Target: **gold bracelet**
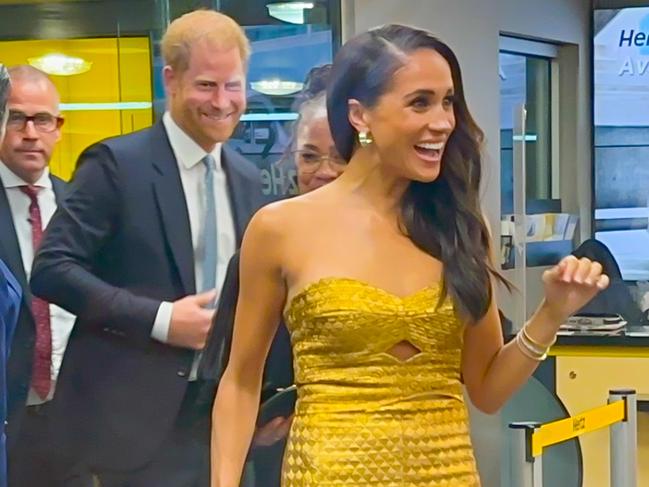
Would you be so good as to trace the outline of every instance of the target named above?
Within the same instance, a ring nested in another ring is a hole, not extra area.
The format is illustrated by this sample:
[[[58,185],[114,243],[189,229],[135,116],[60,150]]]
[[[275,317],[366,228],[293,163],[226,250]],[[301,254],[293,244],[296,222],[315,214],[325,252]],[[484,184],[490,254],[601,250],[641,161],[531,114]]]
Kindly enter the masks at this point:
[[[521,344],[525,346],[527,350],[532,352],[539,356],[541,356],[549,350],[546,348],[537,346],[533,341],[529,340],[529,338],[522,328],[519,333]]]
[[[528,341],[541,349],[545,349],[546,350],[552,347],[556,341],[556,333],[553,339],[550,343],[546,345],[539,342],[534,339],[528,334],[527,329],[527,323],[523,326],[522,331]]]
[[[516,342],[522,354],[535,361],[540,362],[547,358],[547,353],[539,354],[534,350],[529,348],[522,338],[522,335],[518,334],[516,338]]]
[[[515,340],[518,347],[521,352],[527,357],[535,361],[540,362],[547,358],[547,352],[541,353],[538,352],[527,344],[522,337],[523,335],[519,332],[516,336]]]

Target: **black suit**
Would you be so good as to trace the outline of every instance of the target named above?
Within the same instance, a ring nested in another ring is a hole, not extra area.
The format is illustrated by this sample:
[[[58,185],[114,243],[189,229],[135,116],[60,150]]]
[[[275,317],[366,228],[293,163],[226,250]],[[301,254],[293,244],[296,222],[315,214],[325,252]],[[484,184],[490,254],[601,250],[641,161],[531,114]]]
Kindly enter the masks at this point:
[[[133,470],[144,466],[154,457],[174,426],[186,393],[194,351],[161,344],[151,338],[151,330],[161,301],[173,301],[195,292],[194,260],[188,213],[178,167],[162,122],[150,128],[93,145],[82,154],[65,203],[53,217],[36,260],[31,283],[36,294],[74,313],[78,317],[63,361],[54,406],[64,428],[60,433],[69,449],[97,470]],[[224,146],[221,163],[226,174],[238,243],[253,212],[263,203],[259,173],[255,166]]]
[[[31,380],[35,337],[35,322],[31,310],[31,301],[32,297],[28,284],[13,218],[4,187],[0,179],[0,256],[16,278],[23,289],[23,296],[19,318],[12,344],[7,370],[8,380],[8,422],[7,435],[10,450],[17,433],[24,413]],[[50,176],[57,205],[61,205],[66,183],[54,175]]]

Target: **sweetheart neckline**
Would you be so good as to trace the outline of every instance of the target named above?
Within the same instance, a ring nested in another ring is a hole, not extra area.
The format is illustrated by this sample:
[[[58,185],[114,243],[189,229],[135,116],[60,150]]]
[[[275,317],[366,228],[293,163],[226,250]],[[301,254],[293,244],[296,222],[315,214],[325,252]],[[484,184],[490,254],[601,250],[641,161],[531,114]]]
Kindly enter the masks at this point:
[[[290,310],[297,299],[308,293],[311,289],[329,282],[335,282],[335,281],[355,283],[367,288],[375,290],[394,299],[401,301],[406,301],[426,292],[432,290],[439,291],[441,287],[441,280],[425,286],[411,293],[402,296],[387,290],[379,286],[363,280],[354,278],[346,277],[329,276],[327,277],[322,277],[305,285],[302,289],[292,296],[288,301],[284,313],[285,314]]]

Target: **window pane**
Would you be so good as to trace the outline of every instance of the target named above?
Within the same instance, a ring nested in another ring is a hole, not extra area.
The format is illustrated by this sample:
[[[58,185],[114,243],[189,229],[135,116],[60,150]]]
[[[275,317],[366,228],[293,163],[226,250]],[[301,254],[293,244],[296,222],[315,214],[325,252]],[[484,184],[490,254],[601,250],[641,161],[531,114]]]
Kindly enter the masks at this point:
[[[331,26],[323,24],[315,25],[278,25],[246,26],[246,32],[252,42],[253,52],[251,57],[248,78],[248,109],[239,128],[232,138],[231,143],[250,160],[257,163],[261,167],[267,167],[278,159],[283,153],[288,143],[291,123],[298,116],[291,109],[296,93],[300,91],[303,82],[312,67],[332,62],[334,44]]]
[[[565,230],[572,226],[575,219],[561,212],[561,202],[558,194],[553,194],[552,87],[552,59],[544,57],[502,51],[499,56],[501,128],[501,206],[502,222],[501,263],[505,269],[516,265],[513,253],[515,200],[514,195],[516,190],[525,191],[525,228],[521,238],[526,239],[526,265],[530,266],[554,264],[560,254],[572,251],[571,237],[566,236]],[[525,162],[525,181],[515,181],[516,167],[516,157],[524,158]],[[555,180],[555,191],[559,190]],[[516,213],[523,211],[516,208]]]
[[[649,85],[647,81],[649,73],[649,50],[644,40],[649,27],[649,7],[612,10],[595,10],[594,16],[594,226],[596,238],[606,244],[615,256],[625,280],[649,280],[649,163]]]
[[[523,103],[527,111],[525,140],[526,160],[526,201],[550,199],[557,196],[552,194],[552,174],[551,103],[550,60],[517,54],[499,53],[501,88],[500,87],[501,102],[501,214],[511,214],[513,210],[513,170],[512,165],[514,110]]]

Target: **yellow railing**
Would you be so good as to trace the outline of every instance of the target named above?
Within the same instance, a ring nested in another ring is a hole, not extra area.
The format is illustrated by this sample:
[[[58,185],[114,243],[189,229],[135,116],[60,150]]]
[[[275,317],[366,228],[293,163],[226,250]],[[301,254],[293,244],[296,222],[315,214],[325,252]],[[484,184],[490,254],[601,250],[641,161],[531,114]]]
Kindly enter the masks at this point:
[[[610,443],[611,469],[611,487],[637,487],[636,461],[637,457],[636,396],[635,390],[611,390],[609,394],[608,404],[595,408],[574,416],[544,424],[533,422],[516,422],[509,425],[513,435],[511,452],[512,462],[512,487],[543,487],[542,458],[544,449],[602,428],[611,427]]]

